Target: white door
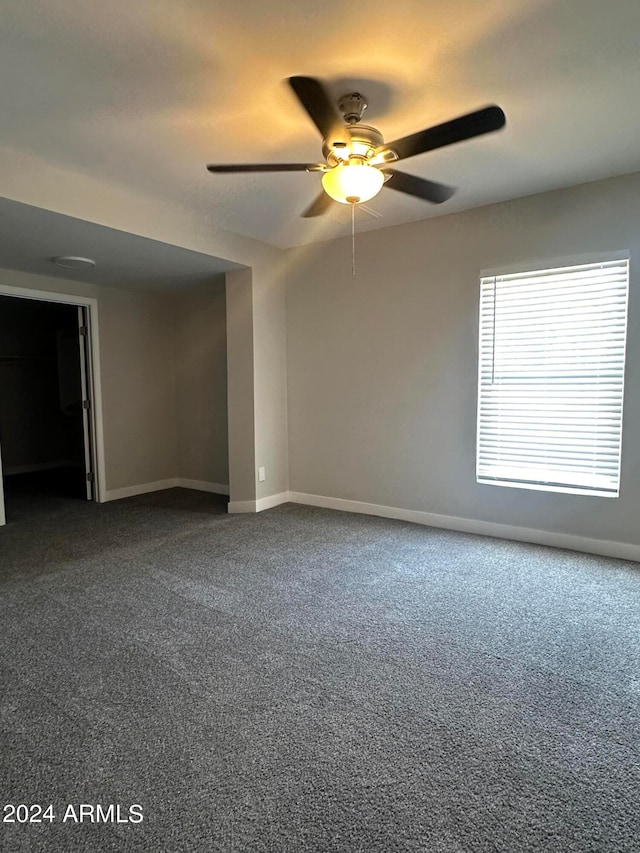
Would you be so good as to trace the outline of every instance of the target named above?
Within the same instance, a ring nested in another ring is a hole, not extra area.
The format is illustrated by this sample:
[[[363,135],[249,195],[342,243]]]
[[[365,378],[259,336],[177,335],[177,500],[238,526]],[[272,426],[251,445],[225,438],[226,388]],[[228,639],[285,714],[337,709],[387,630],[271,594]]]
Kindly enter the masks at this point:
[[[89,333],[87,309],[82,306],[77,306],[77,327],[73,329],[61,329],[57,333],[58,379],[61,411],[72,417],[80,416],[82,421],[84,478],[87,500],[94,500],[93,431],[91,381],[88,342]]]
[[[2,471],[2,465],[1,452],[0,454],[0,526],[5,525],[6,523],[5,511],[4,496],[3,478]]]
[[[93,468],[93,420],[92,379],[90,373],[90,350],[88,309],[83,306],[78,306],[78,326],[82,396],[82,406],[84,441],[84,447],[86,494],[87,500],[94,500],[94,490],[95,475]]]

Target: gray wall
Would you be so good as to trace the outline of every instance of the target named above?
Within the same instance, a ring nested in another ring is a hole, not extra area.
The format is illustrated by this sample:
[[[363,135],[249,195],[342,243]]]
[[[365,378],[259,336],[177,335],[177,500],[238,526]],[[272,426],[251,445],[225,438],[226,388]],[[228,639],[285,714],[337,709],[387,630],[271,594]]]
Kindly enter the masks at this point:
[[[175,323],[176,405],[178,448],[178,475],[183,478],[225,485],[229,483],[227,407],[227,361],[225,277],[221,276],[209,283],[188,290],[176,297]]]
[[[286,284],[283,265],[271,265],[268,269],[254,268],[252,272],[253,302],[252,312],[253,322],[253,347],[254,401],[256,427],[255,444],[255,467],[265,467],[266,480],[257,483],[256,496],[259,500],[288,491],[289,485],[288,456],[286,316]]]
[[[112,490],[169,479],[176,476],[178,439],[176,413],[175,319],[173,299],[165,294],[155,294],[102,287],[98,295],[107,489]]]
[[[479,274],[484,269],[618,250],[640,251],[640,175],[636,174],[357,236],[357,277],[352,277],[349,239],[291,251],[287,298],[287,340],[290,489],[294,491],[624,542],[639,543],[640,467],[640,311],[639,284],[632,259],[621,487],[620,499],[562,495],[475,484],[475,450]]]
[[[271,264],[229,272],[226,276],[229,410],[229,457],[231,461],[231,505],[250,504],[288,491],[288,457],[286,356],[286,285],[283,265]],[[265,467],[266,480],[257,482],[258,467]]]
[[[255,438],[255,396],[253,314],[253,270],[245,269],[226,273],[226,302],[229,420],[230,502],[256,501]]]

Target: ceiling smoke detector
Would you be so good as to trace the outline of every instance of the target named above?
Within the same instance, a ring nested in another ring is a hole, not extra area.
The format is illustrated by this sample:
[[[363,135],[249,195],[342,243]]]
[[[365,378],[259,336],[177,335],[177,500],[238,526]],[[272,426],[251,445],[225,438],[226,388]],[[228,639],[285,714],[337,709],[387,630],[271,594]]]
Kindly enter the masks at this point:
[[[59,256],[52,259],[57,266],[67,269],[87,269],[95,267],[95,262],[93,259],[77,256]]]

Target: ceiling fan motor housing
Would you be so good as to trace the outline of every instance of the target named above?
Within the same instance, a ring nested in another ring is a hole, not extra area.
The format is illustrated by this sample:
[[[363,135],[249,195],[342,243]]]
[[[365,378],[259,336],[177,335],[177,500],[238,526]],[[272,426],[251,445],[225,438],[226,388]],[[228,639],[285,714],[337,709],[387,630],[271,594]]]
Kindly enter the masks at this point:
[[[354,156],[360,158],[365,161],[371,158],[377,149],[384,144],[384,139],[380,131],[373,127],[359,124],[350,126],[345,129],[349,137],[349,142],[347,146],[343,144],[337,144],[330,139],[324,140],[322,150],[327,163],[332,167],[349,160],[349,157]]]

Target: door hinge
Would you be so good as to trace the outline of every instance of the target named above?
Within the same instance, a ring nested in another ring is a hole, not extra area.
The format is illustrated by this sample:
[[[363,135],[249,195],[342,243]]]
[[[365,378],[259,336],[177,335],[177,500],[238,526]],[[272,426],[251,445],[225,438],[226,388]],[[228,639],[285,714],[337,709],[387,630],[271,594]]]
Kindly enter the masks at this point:
[[[86,474],[86,478],[87,482],[92,483],[94,482],[94,475],[91,471]]]
[[[91,404],[90,400],[86,399],[88,400],[83,400],[83,405],[82,403],[83,409],[87,410],[91,408]]]
[[[79,334],[82,336],[86,336],[87,334],[87,327],[83,325],[79,327]]]

